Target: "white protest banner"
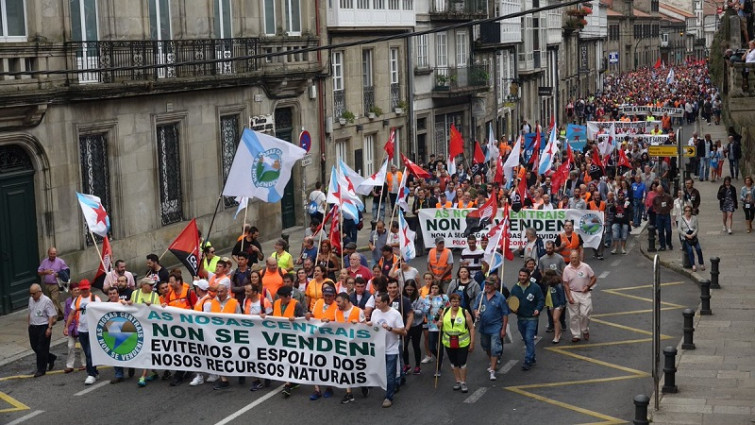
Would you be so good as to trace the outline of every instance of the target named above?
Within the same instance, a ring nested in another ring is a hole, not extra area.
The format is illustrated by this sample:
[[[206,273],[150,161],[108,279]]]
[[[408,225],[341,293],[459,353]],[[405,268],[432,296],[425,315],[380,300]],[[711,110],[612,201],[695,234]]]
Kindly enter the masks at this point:
[[[661,125],[660,121],[589,121],[586,123],[587,139],[591,140],[595,140],[598,134],[608,134],[612,125],[615,127],[615,131],[617,138],[623,138],[627,136],[632,137],[639,134],[649,134],[656,124]]]
[[[632,140],[636,140],[643,143],[655,146],[660,145],[668,144],[669,138],[667,134],[654,135],[650,134],[638,134],[634,135],[628,135]],[[598,134],[597,140],[608,138],[609,134],[606,133],[602,134]],[[619,137],[617,134],[617,143],[621,143],[625,137]]]
[[[228,376],[250,376],[294,383],[326,385],[337,387],[372,386],[386,388],[385,355],[385,330],[363,324],[351,324],[300,319],[293,321],[281,318],[200,312],[174,308],[142,305],[128,306],[108,302],[88,304],[86,310],[93,363],[99,365],[165,370],[177,370],[203,372]]]
[[[668,107],[637,106],[633,105],[620,105],[620,112],[629,115],[646,115],[651,114],[655,116],[660,116],[667,112],[670,117],[684,117],[684,108]]]
[[[557,210],[547,211],[528,209],[523,209],[518,212],[510,211],[510,236],[512,249],[524,246],[526,241],[525,232],[526,228],[532,227],[543,240],[554,240],[563,230],[564,223],[568,220],[574,220],[574,229],[583,239],[585,247],[598,248],[602,236],[604,216],[602,212],[586,210]],[[443,237],[447,248],[466,248],[466,239],[463,235],[466,228],[466,215],[475,209],[455,209],[419,209],[419,221],[424,240],[427,248],[434,248],[434,240],[438,237]],[[478,239],[488,231],[503,218],[503,213],[500,209],[494,221],[484,229],[474,234]]]

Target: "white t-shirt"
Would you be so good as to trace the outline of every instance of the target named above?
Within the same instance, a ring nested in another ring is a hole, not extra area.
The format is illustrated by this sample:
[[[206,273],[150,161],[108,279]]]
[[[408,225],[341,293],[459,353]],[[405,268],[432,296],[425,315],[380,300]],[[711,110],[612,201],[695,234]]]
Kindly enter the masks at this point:
[[[79,305],[80,312],[79,317],[78,327],[77,329],[79,333],[84,332],[89,332],[87,322],[86,305],[91,302],[90,297],[84,298],[82,295]],[[100,302],[101,300],[98,296],[94,295],[94,302]],[[76,306],[76,300],[74,300],[73,305],[74,309]]]
[[[371,320],[374,326],[378,326],[382,328],[383,322],[392,328],[405,328],[401,314],[397,310],[391,309],[385,312],[378,310],[374,310],[372,313]],[[389,332],[385,329],[386,335],[386,349],[385,353],[389,355],[394,354],[399,354],[399,335],[394,332]]]
[[[324,214],[325,212],[326,196],[322,191],[318,190],[314,190],[314,191],[310,193],[309,200],[311,202],[315,202],[318,206],[318,212]]]

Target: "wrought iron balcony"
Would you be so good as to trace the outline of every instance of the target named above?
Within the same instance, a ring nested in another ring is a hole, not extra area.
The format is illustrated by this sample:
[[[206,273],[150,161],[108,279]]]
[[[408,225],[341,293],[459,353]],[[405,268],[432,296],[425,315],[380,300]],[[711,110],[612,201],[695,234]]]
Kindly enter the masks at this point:
[[[434,20],[457,20],[461,21],[466,20],[478,19],[487,17],[487,0],[430,0],[430,18]]]
[[[397,83],[391,83],[390,90],[390,101],[391,109],[394,109],[399,107],[399,103],[401,100],[400,85]]]
[[[434,82],[433,92],[440,94],[446,92],[456,94],[484,90],[489,89],[489,75],[484,65],[472,65],[463,67],[436,67],[433,71],[431,76]]]
[[[131,40],[80,42],[65,42],[66,54],[73,56],[75,65],[80,72],[77,79],[79,83],[155,80],[165,78],[199,77],[232,74],[240,74],[256,71],[259,67],[259,59],[248,58],[259,53],[259,38],[237,38],[231,39],[147,40]]]
[[[363,86],[363,101],[364,115],[367,115],[371,110],[375,104],[375,86]]]

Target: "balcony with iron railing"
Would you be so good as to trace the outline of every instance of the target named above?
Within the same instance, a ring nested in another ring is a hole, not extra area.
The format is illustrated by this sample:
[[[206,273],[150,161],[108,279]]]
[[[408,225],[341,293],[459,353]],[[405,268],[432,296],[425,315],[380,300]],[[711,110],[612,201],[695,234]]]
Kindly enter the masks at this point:
[[[198,84],[248,84],[250,76],[260,80],[290,77],[298,78],[319,72],[321,68],[314,53],[299,50],[317,45],[317,37],[271,37],[262,39],[256,38],[162,40],[112,40],[40,44],[36,42],[5,44],[0,43],[0,91],[12,90],[21,96],[26,89],[68,88],[80,85],[151,82],[154,87],[182,87],[175,84],[176,79],[186,83],[180,90],[187,90]],[[125,91],[131,86],[118,85]]]
[[[401,101],[401,96],[400,85],[397,83],[391,83],[390,90],[390,108],[393,109],[398,108]]]
[[[366,115],[370,112],[375,105],[375,86],[363,86],[363,114]]]
[[[431,20],[446,21],[461,21],[486,18],[488,11],[487,0],[430,0],[430,11],[429,15]]]
[[[470,94],[476,92],[485,91],[490,88],[490,79],[488,71],[484,65],[469,65],[471,66],[451,67],[436,67],[433,71],[431,75],[433,83],[433,95],[436,96],[448,97],[462,94]]]

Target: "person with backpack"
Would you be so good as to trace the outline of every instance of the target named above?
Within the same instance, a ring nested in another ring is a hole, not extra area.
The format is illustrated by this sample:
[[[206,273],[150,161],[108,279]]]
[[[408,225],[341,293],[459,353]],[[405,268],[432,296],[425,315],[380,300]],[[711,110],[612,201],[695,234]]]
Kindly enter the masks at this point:
[[[466,382],[467,370],[466,366],[468,354],[474,351],[474,342],[475,332],[472,318],[468,310],[461,306],[461,296],[457,293],[450,293],[449,297],[450,307],[443,312],[440,323],[441,338],[442,342],[452,366],[455,382],[452,388],[455,392],[461,390],[462,393],[468,393],[468,388]]]
[[[470,305],[478,296],[481,291],[480,286],[472,277],[468,266],[461,265],[457,272],[457,278],[451,281],[448,287],[447,294],[450,295],[455,293],[460,296],[460,305],[469,311]]]
[[[326,205],[326,196],[322,190],[322,183],[318,181],[315,184],[315,190],[312,191],[309,196],[309,202],[307,208],[307,212],[313,220],[322,221],[324,217]]]

